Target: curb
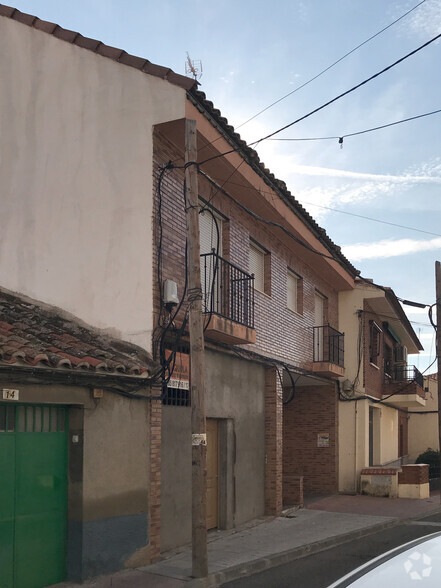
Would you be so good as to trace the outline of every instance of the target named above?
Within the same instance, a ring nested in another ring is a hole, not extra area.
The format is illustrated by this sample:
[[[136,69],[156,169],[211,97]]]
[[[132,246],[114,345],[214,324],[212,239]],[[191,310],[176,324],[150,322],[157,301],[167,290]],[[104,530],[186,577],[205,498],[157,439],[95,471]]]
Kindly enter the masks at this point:
[[[378,523],[370,527],[357,530],[314,542],[310,544],[301,546],[279,553],[266,557],[260,558],[228,568],[222,571],[212,573],[204,578],[192,579],[185,584],[186,588],[214,588],[228,582],[276,567],[308,555],[316,553],[338,545],[343,544],[354,539],[358,539],[373,533],[397,526],[403,523],[403,519],[393,518],[393,519],[382,523]]]

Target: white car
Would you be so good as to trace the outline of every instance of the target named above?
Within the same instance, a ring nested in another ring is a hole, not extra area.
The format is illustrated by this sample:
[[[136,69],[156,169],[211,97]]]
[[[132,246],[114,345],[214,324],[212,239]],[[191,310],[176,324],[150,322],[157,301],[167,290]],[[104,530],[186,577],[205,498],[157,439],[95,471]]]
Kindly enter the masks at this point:
[[[393,549],[361,566],[332,584],[327,588],[342,588],[346,587],[361,588],[415,588],[441,587],[441,532],[437,532],[412,541]]]

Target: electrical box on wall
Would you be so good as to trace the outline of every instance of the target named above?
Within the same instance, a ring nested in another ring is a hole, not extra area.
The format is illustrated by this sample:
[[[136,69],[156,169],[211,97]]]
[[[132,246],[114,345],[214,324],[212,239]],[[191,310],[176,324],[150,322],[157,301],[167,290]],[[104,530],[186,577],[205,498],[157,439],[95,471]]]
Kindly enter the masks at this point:
[[[164,281],[163,296],[164,304],[169,305],[175,305],[179,304],[179,300],[177,290],[177,283],[172,280],[168,279]]]

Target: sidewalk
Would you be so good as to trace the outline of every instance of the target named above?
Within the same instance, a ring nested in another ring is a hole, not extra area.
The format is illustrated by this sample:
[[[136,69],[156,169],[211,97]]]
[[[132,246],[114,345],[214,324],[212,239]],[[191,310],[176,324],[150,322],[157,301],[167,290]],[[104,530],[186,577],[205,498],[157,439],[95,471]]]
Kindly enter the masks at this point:
[[[298,510],[287,517],[263,518],[231,531],[211,531],[208,535],[209,578],[196,580],[191,578],[191,547],[187,546],[156,564],[103,577],[83,585],[98,588],[134,588],[142,586],[148,588],[199,588],[219,585],[233,579],[285,563],[291,560],[397,524],[406,519],[417,518],[441,509],[439,493],[427,500],[393,499],[364,496],[351,496],[337,495],[310,501],[307,508]],[[77,584],[65,583],[59,586],[73,588]]]

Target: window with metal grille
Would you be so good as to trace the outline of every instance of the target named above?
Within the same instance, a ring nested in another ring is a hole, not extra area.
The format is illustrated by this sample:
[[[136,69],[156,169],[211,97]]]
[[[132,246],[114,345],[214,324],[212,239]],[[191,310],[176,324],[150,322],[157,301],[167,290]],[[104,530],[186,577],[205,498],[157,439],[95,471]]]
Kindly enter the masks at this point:
[[[0,404],[0,432],[37,433],[65,432],[66,408],[62,407],[39,405],[21,405],[15,406]]]
[[[164,391],[162,397],[162,404],[169,406],[176,406],[187,407],[191,406],[191,401],[190,390],[178,388],[173,388],[164,386]]]

